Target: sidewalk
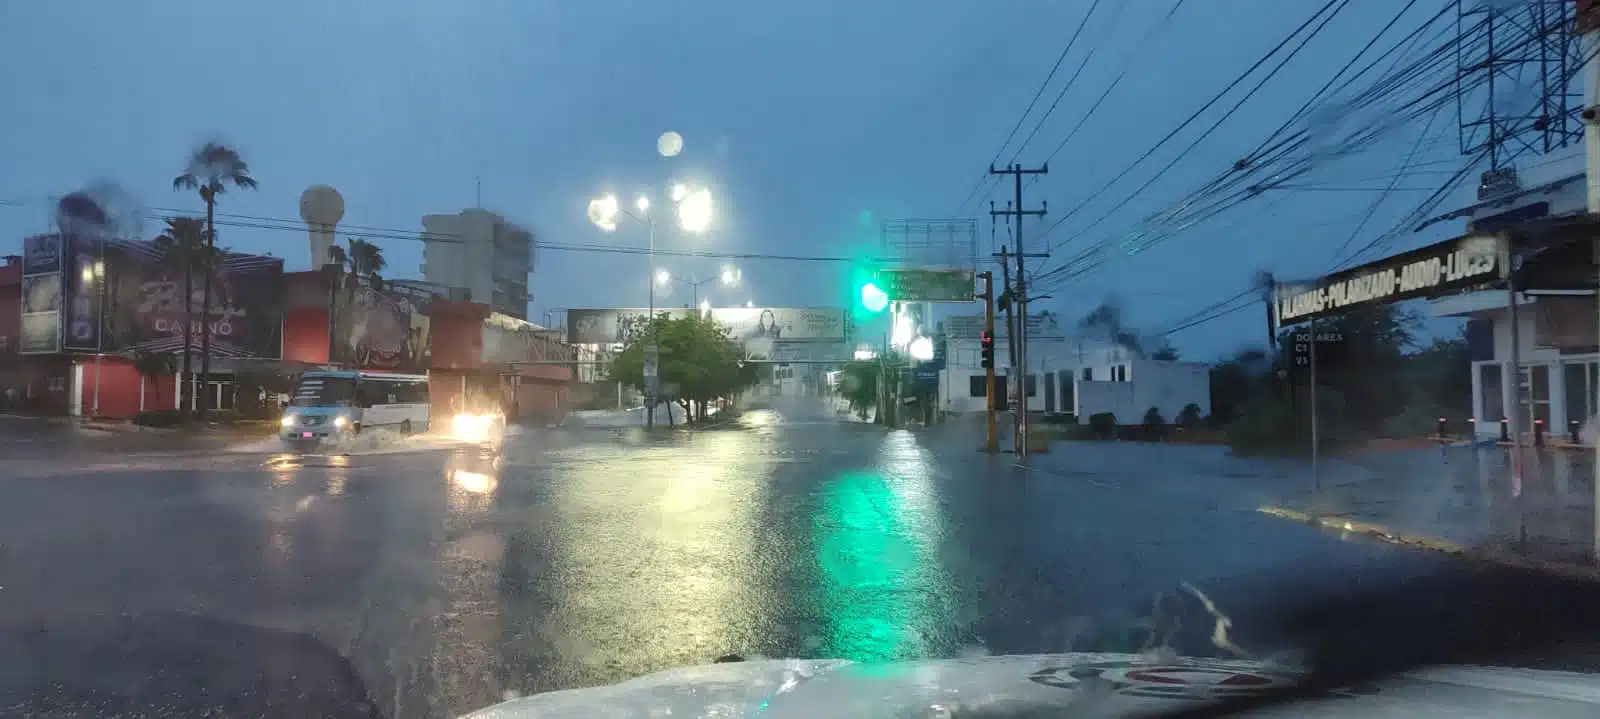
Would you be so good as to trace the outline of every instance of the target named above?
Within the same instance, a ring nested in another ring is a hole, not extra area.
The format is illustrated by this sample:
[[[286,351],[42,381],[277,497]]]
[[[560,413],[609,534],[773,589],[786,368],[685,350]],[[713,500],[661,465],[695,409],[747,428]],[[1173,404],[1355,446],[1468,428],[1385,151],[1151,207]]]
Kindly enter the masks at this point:
[[[1308,471],[1260,510],[1284,518],[1313,522],[1335,530],[1358,532],[1405,544],[1548,568],[1583,568],[1587,573],[1596,571],[1594,552],[1593,455],[1558,449],[1527,451],[1520,498],[1515,493],[1508,449],[1492,446],[1399,451],[1323,462],[1321,493],[1313,491]]]
[[[1521,498],[1514,496],[1509,449],[1492,446],[1457,446],[1396,450],[1351,457],[1322,459],[1314,476],[1309,460],[1233,457],[1224,446],[1065,441],[1052,443],[1051,453],[1023,459],[1027,467],[1067,478],[1144,493],[1165,502],[1184,502],[1196,508],[1253,511],[1400,544],[1552,569],[1577,570],[1588,576],[1600,576],[1594,555],[1593,454],[1562,449],[1528,450]]]

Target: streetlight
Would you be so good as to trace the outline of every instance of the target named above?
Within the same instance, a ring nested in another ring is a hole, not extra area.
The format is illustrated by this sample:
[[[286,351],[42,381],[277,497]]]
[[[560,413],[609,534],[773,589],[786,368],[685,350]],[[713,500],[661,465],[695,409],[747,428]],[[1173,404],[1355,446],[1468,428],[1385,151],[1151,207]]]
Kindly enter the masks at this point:
[[[657,220],[650,210],[652,200],[646,195],[637,196],[634,205],[638,212],[631,212],[622,206],[615,194],[608,193],[589,201],[587,211],[590,222],[603,231],[612,232],[617,229],[619,217],[626,217],[646,226],[648,233],[648,255],[651,267],[654,267],[654,240]],[[714,214],[711,192],[704,188],[692,188],[682,184],[674,184],[670,189],[670,196],[677,207],[678,223],[683,230],[701,234],[710,227]],[[649,321],[653,321],[655,313],[655,284],[666,274],[664,270],[652,270],[649,285]],[[647,398],[647,426],[654,427],[654,396]]]
[[[705,187],[687,191],[677,205],[680,224],[688,231],[700,234],[710,228],[714,215],[714,209],[710,192]]]
[[[718,282],[722,285],[728,287],[738,286],[742,279],[742,270],[732,265],[724,265],[718,275],[704,280],[695,280],[692,274],[690,279],[675,278],[666,269],[658,270],[655,276],[657,283],[664,286],[675,280],[691,288],[695,304],[700,304],[699,297],[699,288],[713,282]]]

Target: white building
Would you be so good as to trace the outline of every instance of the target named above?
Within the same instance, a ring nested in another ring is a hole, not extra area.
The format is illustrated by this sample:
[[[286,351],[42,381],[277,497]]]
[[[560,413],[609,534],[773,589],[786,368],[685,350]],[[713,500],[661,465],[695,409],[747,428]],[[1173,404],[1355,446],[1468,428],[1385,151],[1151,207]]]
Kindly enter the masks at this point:
[[[1535,420],[1542,420],[1552,436],[1566,435],[1573,421],[1586,426],[1599,410],[1595,401],[1600,388],[1600,355],[1594,346],[1595,304],[1593,293],[1578,292],[1579,297],[1519,295],[1517,307],[1520,341],[1520,377],[1514,379],[1507,370],[1511,356],[1511,324],[1507,291],[1499,289],[1440,298],[1430,302],[1432,315],[1468,319],[1468,348],[1475,351],[1472,364],[1472,411],[1476,434],[1485,440],[1498,437],[1509,408],[1516,407],[1526,432],[1530,397]],[[1577,147],[1532,159],[1529,164],[1517,167],[1511,191],[1455,213],[1479,229],[1507,216],[1521,220],[1586,212],[1586,189],[1583,148]],[[1570,332],[1573,322],[1589,332]]]
[[[488,304],[493,311],[526,320],[533,255],[533,237],[531,232],[507,221],[497,214],[480,209],[467,209],[455,215],[428,215],[423,218],[425,247],[422,271],[427,283],[467,289],[470,301]]]
[[[1141,424],[1148,409],[1155,407],[1166,421],[1173,422],[1188,404],[1197,405],[1203,417],[1211,413],[1209,369],[1205,364],[1143,359],[1130,349],[1104,341],[1067,339],[1052,317],[1036,318],[1030,324],[1027,363],[1027,408],[1034,412],[1075,415],[1082,424],[1093,414],[1108,412],[1115,414],[1119,424]],[[982,412],[986,407],[986,374],[981,365],[981,346],[972,321],[965,317],[946,320],[946,367],[940,374],[940,402],[944,411],[958,413]],[[1008,341],[1003,332],[998,334],[993,348],[998,385],[1012,375]],[[1005,387],[996,393],[1012,394]]]

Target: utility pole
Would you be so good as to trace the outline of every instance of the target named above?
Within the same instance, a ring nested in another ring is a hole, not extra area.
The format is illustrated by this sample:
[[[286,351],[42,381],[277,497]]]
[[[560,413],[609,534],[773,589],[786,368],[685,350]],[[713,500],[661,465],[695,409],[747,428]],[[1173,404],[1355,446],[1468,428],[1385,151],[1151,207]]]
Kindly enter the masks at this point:
[[[1262,290],[1266,313],[1266,327],[1269,352],[1275,354],[1277,347],[1277,334],[1276,309],[1274,305],[1276,301],[1276,283],[1275,278],[1271,273],[1262,274]]]
[[[1016,339],[1020,389],[1018,402],[1019,412],[1017,450],[1018,456],[1026,456],[1028,444],[1028,403],[1026,380],[1028,376],[1026,361],[1028,302],[1026,280],[1025,259],[1029,256],[1023,243],[1023,216],[1043,217],[1047,212],[1047,203],[1042,203],[1039,210],[1024,210],[1022,181],[1025,175],[1042,175],[1048,173],[1048,163],[1036,169],[1027,169],[1018,164],[1013,164],[1004,169],[997,169],[991,165],[989,171],[991,175],[1011,175],[1014,182],[1014,207],[1004,212],[1009,217],[1015,217],[1014,239],[1017,261],[1016,303],[1019,307]],[[1047,253],[1030,255],[1036,257],[1048,257]]]

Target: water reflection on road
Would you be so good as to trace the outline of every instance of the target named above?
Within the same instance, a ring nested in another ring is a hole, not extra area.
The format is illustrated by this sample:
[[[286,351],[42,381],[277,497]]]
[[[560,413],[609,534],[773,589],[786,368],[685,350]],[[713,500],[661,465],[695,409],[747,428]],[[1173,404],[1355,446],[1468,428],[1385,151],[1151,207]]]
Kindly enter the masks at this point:
[[[17,626],[66,613],[183,611],[306,632],[348,655],[389,716],[449,716],[511,695],[607,683],[733,653],[878,662],[984,651],[1003,653],[1085,649],[1080,640],[1084,621],[1097,622],[1107,637],[1134,625],[1114,618],[1130,607],[1147,612],[1152,595],[1195,580],[1226,609],[1263,594],[1260,586],[1215,581],[1289,561],[1325,574],[1381,559],[1384,549],[1341,542],[1248,512],[1224,513],[1049,475],[1015,473],[1009,460],[977,455],[960,428],[917,433],[826,421],[827,410],[782,407],[752,412],[744,429],[646,434],[615,428],[541,431],[518,436],[501,456],[472,449],[316,458],[202,454],[75,474],[61,457],[0,482],[0,539],[6,590],[0,593],[0,617]]]

